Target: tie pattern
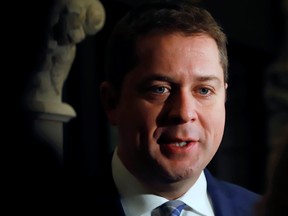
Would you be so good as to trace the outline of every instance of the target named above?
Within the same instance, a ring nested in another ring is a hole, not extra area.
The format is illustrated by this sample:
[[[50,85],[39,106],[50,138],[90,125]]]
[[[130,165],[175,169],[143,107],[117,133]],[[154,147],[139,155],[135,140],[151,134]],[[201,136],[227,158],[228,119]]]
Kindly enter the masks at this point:
[[[186,205],[185,203],[179,200],[170,200],[158,207],[153,210],[151,216],[179,216],[181,212]]]

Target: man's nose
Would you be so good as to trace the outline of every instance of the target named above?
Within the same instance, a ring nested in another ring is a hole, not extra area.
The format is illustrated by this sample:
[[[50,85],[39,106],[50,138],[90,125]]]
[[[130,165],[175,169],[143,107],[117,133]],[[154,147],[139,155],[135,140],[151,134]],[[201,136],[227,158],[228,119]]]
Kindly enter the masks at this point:
[[[185,123],[191,121],[195,121],[196,117],[197,117],[196,108],[196,102],[197,104],[196,98],[194,98],[191,92],[179,92],[171,97],[169,103],[169,113],[168,113],[170,120],[173,120],[173,122],[181,123]]]

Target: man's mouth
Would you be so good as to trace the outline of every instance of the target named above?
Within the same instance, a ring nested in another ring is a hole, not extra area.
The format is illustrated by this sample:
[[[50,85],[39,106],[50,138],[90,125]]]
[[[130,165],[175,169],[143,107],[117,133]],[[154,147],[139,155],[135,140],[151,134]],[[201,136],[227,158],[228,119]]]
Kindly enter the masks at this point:
[[[187,145],[188,142],[184,141],[180,142],[178,142],[174,144],[178,147],[182,147],[186,145]]]
[[[173,145],[179,147],[183,147],[190,143],[191,142],[195,142],[195,140],[190,140],[189,138],[189,140],[181,138],[173,138],[162,136],[158,141],[159,144],[162,145]]]

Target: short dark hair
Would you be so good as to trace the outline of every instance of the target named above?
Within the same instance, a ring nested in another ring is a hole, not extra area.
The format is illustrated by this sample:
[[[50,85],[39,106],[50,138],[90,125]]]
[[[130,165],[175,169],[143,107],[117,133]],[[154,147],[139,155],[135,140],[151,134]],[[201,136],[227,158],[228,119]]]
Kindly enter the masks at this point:
[[[107,79],[116,89],[120,90],[124,78],[127,73],[136,66],[137,62],[136,48],[136,41],[140,36],[144,36],[151,33],[160,34],[180,33],[186,36],[202,34],[207,34],[215,40],[219,51],[220,63],[223,69],[225,82],[228,82],[228,70],[227,39],[225,34],[220,26],[207,10],[190,2],[180,2],[178,3],[168,3],[156,2],[144,3],[136,7],[126,14],[123,18],[118,21],[113,30],[109,40],[106,52],[106,61],[105,70]]]

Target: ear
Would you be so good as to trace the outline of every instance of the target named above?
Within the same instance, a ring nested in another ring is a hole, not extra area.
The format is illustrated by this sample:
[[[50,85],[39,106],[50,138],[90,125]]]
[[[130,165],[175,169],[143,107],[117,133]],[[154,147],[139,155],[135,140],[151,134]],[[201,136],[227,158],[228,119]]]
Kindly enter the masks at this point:
[[[103,106],[108,118],[109,122],[113,125],[117,125],[117,95],[115,90],[111,83],[104,81],[100,86],[100,94]]]
[[[227,91],[228,87],[228,83],[225,83],[225,102],[226,102],[228,98]]]

